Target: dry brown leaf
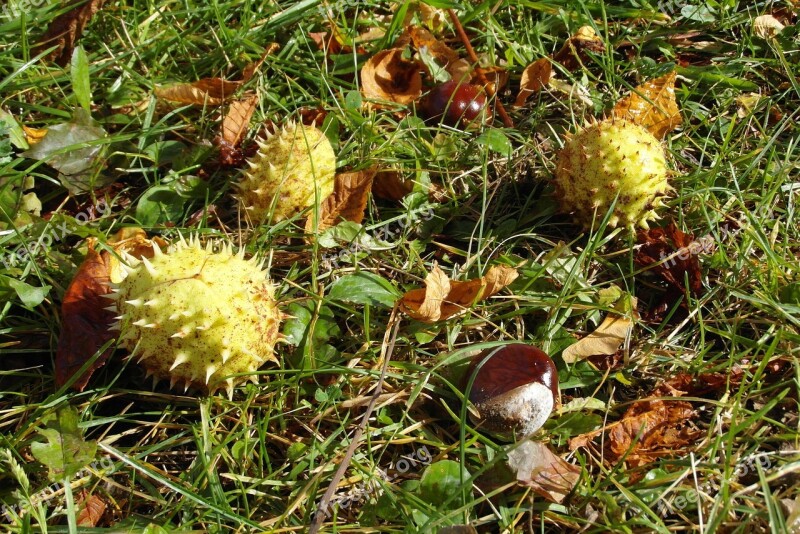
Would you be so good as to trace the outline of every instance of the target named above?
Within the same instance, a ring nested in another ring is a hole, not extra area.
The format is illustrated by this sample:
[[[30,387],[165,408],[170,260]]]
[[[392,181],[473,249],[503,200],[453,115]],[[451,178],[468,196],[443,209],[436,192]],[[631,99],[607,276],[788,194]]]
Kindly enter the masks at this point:
[[[235,101],[230,105],[221,125],[221,131],[220,135],[221,139],[233,147],[237,147],[241,142],[247,132],[250,120],[259,102],[259,98],[257,94],[252,94]]]
[[[77,516],[76,520],[77,526],[88,527],[97,527],[105,512],[108,506],[107,502],[100,496],[93,494],[89,495],[84,491],[79,494],[76,504],[80,511]]]
[[[554,453],[543,443],[527,440],[508,453],[508,465],[513,470],[519,484],[529,487],[536,493],[551,502],[560,503],[570,494],[580,478],[581,468],[566,461]]]
[[[403,48],[394,48],[379,52],[368,60],[362,68],[361,73],[361,91],[365,98],[373,100],[379,100],[392,101],[400,104],[407,105],[419,98],[422,92],[422,79],[419,65],[416,61],[403,59]]]
[[[65,7],[62,14],[53,19],[41,40],[34,49],[33,55],[37,55],[47,49],[56,46],[45,58],[63,67],[70,62],[73,51],[85,28],[92,18],[103,6],[106,0],[75,0]]]
[[[101,254],[95,251],[95,239],[90,238],[88,242],[88,252],[86,257],[66,291],[62,303],[62,324],[55,361],[56,385],[59,387],[68,381],[94,354],[104,344],[116,335],[108,329],[114,318],[113,312],[104,309],[112,302],[102,296],[111,292],[109,285],[110,255],[106,253]],[[104,365],[114,348],[108,348],[85,373],[74,382],[72,387],[79,391],[83,390],[94,370]]]
[[[333,193],[322,203],[320,217],[317,229],[321,231],[337,224],[344,219],[358,223],[362,222],[373,179],[377,170],[373,168],[354,172],[338,173],[335,178]],[[306,222],[306,231],[313,234],[313,218],[309,217]]]
[[[570,440],[569,445],[572,450],[589,445],[595,437],[605,433],[605,456],[612,465],[624,458],[631,468],[646,465],[661,457],[678,454],[695,441],[700,432],[691,423],[694,412],[690,403],[682,400],[664,399],[660,397],[678,397],[686,395],[694,381],[687,375],[679,376],[655,388],[650,398],[633,403],[620,420],[595,431],[580,435]],[[644,474],[631,475],[634,480]]]
[[[587,52],[602,53],[605,49],[605,44],[591,26],[583,26],[577,30],[575,34],[570,37],[559,51],[553,55],[553,60],[561,64],[569,71],[574,71],[580,67],[583,62],[587,59]]]
[[[65,293],[62,303],[62,325],[55,361],[56,383],[59,387],[67,382],[103,345],[115,336],[115,332],[109,331],[109,326],[113,321],[114,313],[106,309],[112,302],[102,295],[110,293],[110,282],[116,283],[123,280],[118,258],[106,251],[97,253],[94,247],[96,240],[91,237],[88,241],[88,253]],[[136,257],[153,256],[152,244],[142,229],[127,229],[120,231],[110,243],[118,251],[124,251]],[[93,372],[105,364],[113,349],[109,347],[71,386],[80,392],[85,388]],[[160,247],[164,242],[157,237],[156,242]]]
[[[267,57],[279,50],[280,46],[279,44],[274,42],[268,44],[265,48],[265,50],[259,60],[253,63],[246,65],[242,72],[242,78],[241,83],[244,84],[250,80],[260,68],[265,61]]]
[[[613,355],[630,334],[634,325],[632,318],[611,313],[604,320],[595,331],[567,348],[562,353],[563,360],[567,363],[574,363],[590,356],[601,355]],[[631,298],[634,317],[635,316],[636,298]]]
[[[477,67],[472,74],[471,84],[481,85],[492,94],[496,94],[504,88],[509,78],[509,74],[507,70],[499,66],[492,66],[488,67]]]
[[[390,170],[381,170],[375,176],[372,186],[372,193],[376,196],[388,200],[400,200],[412,191],[414,187],[414,181],[410,179],[404,179],[398,171]]]
[[[759,37],[763,39],[771,39],[778,35],[785,27],[783,23],[773,16],[774,15],[766,14],[756,17],[753,23],[753,32]]]
[[[221,78],[205,78],[195,82],[175,84],[156,88],[154,92],[158,98],[182,104],[207,105],[215,106],[221,104],[237,90],[242,85],[242,81],[228,81]]]
[[[441,66],[446,66],[459,59],[459,54],[454,50],[439,40],[428,30],[420,26],[410,26],[408,31],[415,49],[419,50],[423,47],[427,47],[429,53]]]
[[[550,57],[545,57],[537,60],[527,66],[522,75],[519,92],[515,104],[517,106],[522,106],[530,95],[539,91],[548,84],[552,76],[552,63]]]
[[[675,94],[676,73],[674,71],[668,74],[649,81],[639,86],[629,95],[620,100],[613,108],[613,117],[629,120],[646,128],[658,139],[663,139],[668,133],[681,125],[682,121]]]
[[[518,276],[516,269],[505,266],[492,266],[483,277],[466,281],[450,281],[446,274],[435,264],[432,270],[425,280],[426,288],[412,290],[406,293],[400,300],[400,306],[403,311],[415,319],[425,322],[431,323],[447,319],[463,312],[475,303],[492,296],[513,282]]]
[[[462,58],[448,64],[445,69],[450,75],[452,80],[457,81],[461,81],[466,80],[471,82],[469,83],[475,83],[473,78],[474,70],[471,63],[466,59]],[[475,84],[479,85],[479,82]]]

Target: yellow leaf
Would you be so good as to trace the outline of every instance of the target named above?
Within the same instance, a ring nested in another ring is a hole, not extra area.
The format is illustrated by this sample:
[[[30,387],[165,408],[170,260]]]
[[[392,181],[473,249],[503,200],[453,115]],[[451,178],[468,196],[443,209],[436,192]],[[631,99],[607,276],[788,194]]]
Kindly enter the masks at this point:
[[[25,134],[26,141],[32,146],[38,143],[47,135],[48,129],[46,128],[39,129],[31,128],[23,125],[22,127]]]
[[[562,358],[567,363],[574,363],[590,356],[601,355],[611,355],[615,353],[631,333],[636,315],[636,299],[631,297],[631,312],[629,317],[615,314],[609,314],[595,331],[563,351]]]
[[[646,128],[658,139],[663,139],[668,133],[681,125],[682,120],[675,96],[675,86],[676,74],[674,71],[669,74],[646,82],[638,87],[629,95],[620,100],[613,109],[613,117],[629,120]]]
[[[400,300],[401,309],[410,316],[421,321],[431,323],[447,319],[463,312],[475,303],[490,297],[512,283],[518,276],[516,269],[505,266],[492,266],[483,277],[466,281],[450,281],[446,274],[435,264],[432,270],[425,280],[426,288],[412,290],[406,293]]]

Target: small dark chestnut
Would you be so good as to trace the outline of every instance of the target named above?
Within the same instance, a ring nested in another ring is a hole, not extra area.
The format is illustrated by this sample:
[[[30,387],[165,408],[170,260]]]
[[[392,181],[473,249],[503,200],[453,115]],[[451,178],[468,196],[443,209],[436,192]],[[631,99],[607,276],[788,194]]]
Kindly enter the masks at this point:
[[[481,87],[465,82],[458,82],[451,80],[433,87],[420,101],[420,112],[426,120],[439,122],[454,127],[466,127],[473,124],[487,121],[492,114],[487,106],[487,96]]]
[[[485,350],[473,359],[468,377],[477,371],[468,397],[479,414],[470,413],[471,421],[482,429],[505,436],[513,435],[520,439],[529,436],[542,427],[559,401],[558,375],[555,364],[545,352],[526,344],[516,343]]]

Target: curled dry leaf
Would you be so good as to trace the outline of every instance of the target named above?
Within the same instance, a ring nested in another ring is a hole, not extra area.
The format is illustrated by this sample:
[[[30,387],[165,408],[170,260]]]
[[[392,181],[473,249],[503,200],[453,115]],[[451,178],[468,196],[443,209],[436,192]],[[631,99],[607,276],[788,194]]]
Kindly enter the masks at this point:
[[[763,39],[771,39],[777,36],[786,26],[771,14],[765,14],[755,18],[753,22],[753,32],[759,37]]]
[[[422,79],[419,65],[416,61],[403,59],[403,48],[394,48],[379,52],[368,60],[362,68],[361,73],[361,91],[366,99],[390,101],[405,105],[409,104],[419,98],[422,92]]]
[[[549,83],[552,76],[552,63],[550,57],[545,57],[537,60],[527,66],[523,72],[520,84],[520,90],[514,105],[518,106],[522,106],[530,95],[539,91]]]
[[[241,87],[242,81],[229,81],[216,77],[214,78],[205,78],[192,83],[182,83],[159,87],[155,88],[155,95],[159,98],[173,102],[183,104],[206,105],[216,106],[221,104]]]
[[[110,282],[119,282],[122,278],[119,260],[107,251],[99,253],[94,248],[96,240],[91,237],[88,241],[88,253],[65,293],[62,303],[62,323],[55,361],[56,383],[59,387],[64,384],[107,342],[116,335],[108,329],[115,315],[106,309],[112,302],[102,296],[110,293]],[[124,251],[136,257],[152,256],[152,243],[142,229],[126,229],[118,233],[111,243],[117,251]],[[104,365],[113,349],[109,347],[71,386],[80,392],[84,389],[94,371]],[[161,246],[164,242],[157,238],[156,243]]]
[[[458,53],[447,45],[436,38],[430,31],[423,27],[414,25],[408,28],[409,35],[415,49],[419,50],[425,46],[433,58],[442,66],[446,66],[460,59]]]
[[[536,493],[550,502],[561,503],[570,494],[580,478],[581,468],[566,461],[554,453],[543,443],[527,440],[508,453],[508,465],[514,472],[518,483],[531,488]]]
[[[681,125],[682,121],[675,94],[676,73],[674,71],[668,74],[649,81],[639,86],[629,95],[620,100],[613,108],[613,117],[629,120],[644,127],[659,139],[663,139],[668,133]]]
[[[589,445],[599,435],[605,433],[605,456],[610,463],[615,463],[624,458],[631,467],[646,465],[661,457],[678,454],[694,442],[701,433],[691,422],[694,414],[691,403],[682,400],[663,398],[685,396],[686,378],[664,382],[654,389],[650,398],[633,403],[620,420],[601,429],[577,436],[571,439],[569,445],[572,450]]]
[[[362,222],[373,179],[376,173],[376,169],[372,168],[354,172],[338,173],[335,178],[333,192],[322,204],[320,218],[318,222],[317,230],[321,231],[337,224],[344,219],[358,223]],[[313,233],[313,217],[309,217],[306,222],[306,232]]]
[[[559,51],[550,57],[541,58],[529,64],[523,72],[518,95],[515,102],[515,106],[522,106],[530,95],[537,92],[554,80],[552,67],[554,62],[560,63],[566,70],[573,71],[579,68],[582,62],[587,59],[586,52],[602,53],[605,49],[605,44],[591,26],[584,26],[568,39]]]
[[[565,43],[559,51],[553,56],[553,60],[561,64],[569,71],[577,70],[588,58],[587,52],[600,53],[605,52],[605,42],[599,37],[591,26],[583,26],[576,31]]]
[[[76,0],[69,3],[65,10],[51,22],[46,32],[34,50],[33,55],[37,55],[47,49],[56,46],[45,58],[63,67],[69,63],[76,44],[82,35],[83,31],[93,17],[103,6],[105,0]]]
[[[425,281],[426,287],[409,291],[400,299],[399,303],[402,311],[415,319],[429,323],[447,319],[463,312],[475,303],[493,296],[516,279],[518,275],[516,269],[505,266],[492,266],[485,275],[479,278],[466,281],[451,281],[437,265],[435,265]]]
[[[634,321],[637,317],[636,310],[636,298],[631,298],[631,313],[627,315],[619,315],[611,312],[599,326],[596,330],[576,343],[564,349],[562,356],[565,363],[573,363],[591,356],[600,355],[611,355],[616,353],[620,346],[628,337],[632,331],[634,325]]]
[[[696,297],[702,294],[702,277],[698,255],[712,251],[715,245],[712,239],[695,240],[693,236],[680,231],[672,221],[666,228],[655,228],[639,232],[637,239],[639,245],[634,256],[635,263],[660,277],[666,284],[667,291],[662,298],[662,302],[644,316],[646,320],[658,322],[662,320],[661,315],[671,308],[680,300],[682,308],[686,308],[686,300],[687,292]],[[684,283],[688,278],[688,288]]]
[[[404,179],[399,171],[389,170],[381,170],[375,176],[372,186],[372,193],[376,196],[388,200],[400,200],[413,191],[414,185],[414,181],[410,179]]]

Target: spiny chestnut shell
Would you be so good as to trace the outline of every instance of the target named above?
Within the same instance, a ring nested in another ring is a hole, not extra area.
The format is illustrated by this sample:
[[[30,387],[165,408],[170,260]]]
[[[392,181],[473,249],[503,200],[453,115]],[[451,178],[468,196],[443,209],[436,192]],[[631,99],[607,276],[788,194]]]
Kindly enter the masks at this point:
[[[252,373],[268,360],[275,360],[272,349],[279,338],[279,324],[281,317],[274,295],[274,288],[256,259],[244,260],[243,253],[233,254],[230,245],[224,243],[216,253],[210,245],[203,249],[195,238],[186,243],[183,239],[166,254],[154,245],[154,258],[130,261],[134,266],[126,266],[127,276],[119,283],[111,297],[116,300],[120,333],[119,342],[157,379],[169,379],[171,386],[193,387],[212,393],[223,386],[232,396],[233,386],[248,379],[256,380]]]
[[[238,187],[238,198],[254,222],[260,224],[269,220],[276,222],[292,217],[307,208],[319,204],[333,192],[336,166],[336,158],[332,146],[324,133],[315,127],[290,122],[281,130],[257,141],[260,150],[247,162],[249,167]]]
[[[558,404],[559,394],[557,369],[551,358],[541,350],[526,344],[517,343],[485,350],[473,359],[468,378],[478,369],[468,397],[479,413],[479,417],[471,414],[472,421],[482,429],[505,436],[515,435],[519,439],[529,436],[543,426],[553,409]]]
[[[467,127],[476,122],[483,122],[490,117],[490,112],[487,106],[487,99],[486,95],[481,87],[465,82],[458,82],[451,80],[433,87],[420,101],[420,110],[425,118],[432,121],[438,121],[453,127]]]
[[[589,125],[569,138],[558,155],[555,176],[556,195],[564,212],[572,213],[577,223],[586,228],[591,227],[595,219],[604,217],[617,196],[615,208],[609,219],[609,226],[614,227],[621,225],[633,229],[636,225],[648,229],[648,222],[658,218],[654,209],[662,205],[660,197],[672,189],[667,181],[668,175],[664,146],[646,129],[630,121],[612,118]]]

